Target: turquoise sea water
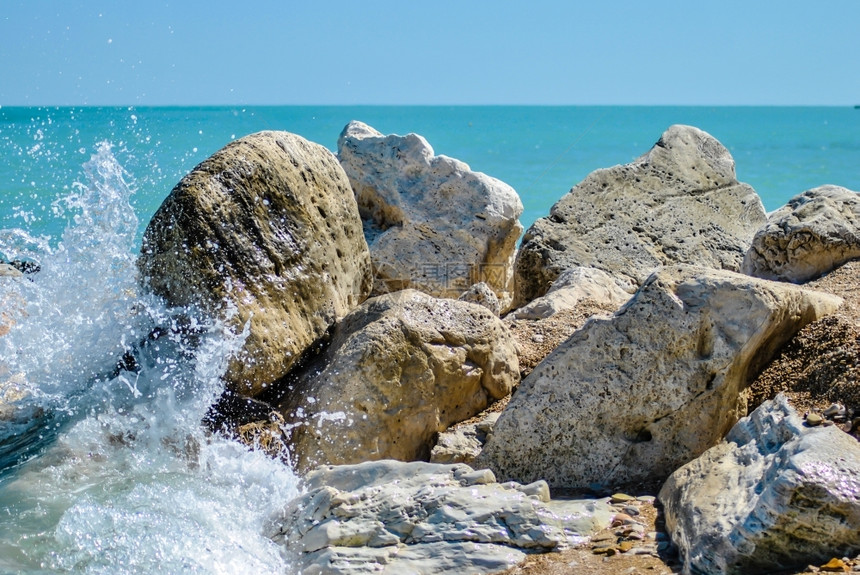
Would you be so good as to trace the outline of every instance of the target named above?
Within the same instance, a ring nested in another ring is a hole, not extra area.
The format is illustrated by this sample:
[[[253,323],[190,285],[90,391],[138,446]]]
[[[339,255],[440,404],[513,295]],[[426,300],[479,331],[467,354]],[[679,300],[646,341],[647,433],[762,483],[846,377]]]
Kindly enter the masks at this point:
[[[827,107],[496,107],[282,107],[128,108],[0,108],[0,228],[21,226],[56,237],[64,224],[55,201],[68,191],[99,142],[106,141],[136,187],[132,200],[142,228],[176,182],[195,165],[234,138],[265,129],[289,130],[335,151],[338,134],[350,120],[361,120],[385,134],[414,132],[423,135],[438,153],[454,157],[515,187],[525,205],[524,226],[547,214],[550,206],[592,170],[628,162],[647,151],[671,123],[691,124],[712,134],[733,153],[739,179],[754,186],[769,211],[781,206],[792,196],[817,185],[836,184],[860,191],[860,109]]]
[[[547,213],[551,205],[592,170],[627,162],[647,151],[671,123],[695,124],[718,138],[735,155],[738,177],[754,186],[770,211],[807,188],[829,183],[860,191],[860,110],[835,108],[398,107],[158,108],[0,108],[0,257],[38,260],[41,270],[22,278],[0,277],[0,573],[290,573],[291,556],[265,536],[267,522],[298,493],[297,479],[289,467],[200,428],[200,420],[224,388],[220,376],[242,338],[218,322],[166,304],[139,289],[135,277],[135,260],[143,227],[176,182],[196,164],[234,138],[263,129],[289,130],[335,150],[338,134],[351,119],[362,120],[384,133],[420,133],[442,154],[450,155],[512,185],[524,200],[524,226]],[[135,362],[116,362],[124,355],[133,355]],[[168,334],[153,341],[146,334]]]

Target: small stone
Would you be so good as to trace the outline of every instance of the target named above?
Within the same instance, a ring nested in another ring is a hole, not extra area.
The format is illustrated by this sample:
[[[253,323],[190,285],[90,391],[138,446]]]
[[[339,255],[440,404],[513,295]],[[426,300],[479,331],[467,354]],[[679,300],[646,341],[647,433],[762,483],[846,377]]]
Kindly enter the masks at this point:
[[[610,499],[611,503],[615,504],[620,503],[626,503],[636,501],[636,498],[627,494],[621,493],[617,493],[612,495]]]
[[[840,417],[844,417],[845,413],[845,407],[837,403],[832,403],[828,408],[823,411],[823,416],[829,418]]]
[[[651,495],[644,495],[642,496],[638,496],[636,499],[637,501],[648,504],[652,504],[656,501],[656,497]]]
[[[599,547],[606,545],[600,545],[600,543],[604,543],[608,541],[615,541],[616,537],[613,533],[602,533],[592,538],[591,542]]]
[[[809,413],[806,417],[806,422],[808,426],[812,427],[820,425],[822,423],[823,419],[821,416],[815,413]]]
[[[847,572],[849,569],[844,561],[838,558],[832,558],[829,562],[821,566],[821,571],[832,572]]]
[[[625,553],[629,551],[634,548],[633,547],[634,545],[632,541],[622,541],[618,546],[618,550],[623,553]]]
[[[631,516],[636,516],[640,515],[640,513],[639,509],[633,506],[628,505],[622,508],[623,512]]]
[[[613,556],[617,553],[617,549],[613,546],[608,546],[604,547],[597,547],[592,550],[593,554],[600,554],[609,556]]]
[[[532,341],[536,343],[543,343],[544,341],[544,335],[542,334],[537,333],[532,336]]]

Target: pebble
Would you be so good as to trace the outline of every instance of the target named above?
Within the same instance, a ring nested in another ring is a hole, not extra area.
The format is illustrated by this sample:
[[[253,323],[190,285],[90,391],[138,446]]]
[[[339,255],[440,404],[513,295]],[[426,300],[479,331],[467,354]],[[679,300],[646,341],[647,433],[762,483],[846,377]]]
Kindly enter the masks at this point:
[[[846,412],[845,407],[837,403],[832,403],[828,408],[823,411],[823,416],[830,418],[844,417]]]
[[[820,425],[823,421],[823,418],[819,415],[815,413],[809,413],[806,417],[806,424],[812,427]]]
[[[622,511],[627,514],[631,516],[636,516],[640,515],[640,513],[639,509],[633,506],[627,505],[622,508]]]
[[[827,564],[821,565],[820,570],[828,572],[844,572],[848,571],[848,567],[846,563],[841,559],[837,558],[832,558]]]
[[[656,497],[651,495],[644,495],[636,498],[637,500],[638,501],[643,503],[652,504],[656,501]]]
[[[622,541],[618,546],[618,550],[623,553],[625,553],[629,551],[634,548],[633,547],[634,545],[632,541]]]
[[[627,494],[621,493],[615,493],[610,498],[611,503],[615,504],[622,503],[626,503],[636,501],[636,497]]]
[[[535,343],[543,343],[544,341],[544,336],[541,334],[534,334],[531,339]]]
[[[606,547],[597,547],[592,550],[593,554],[604,554],[608,556],[614,556],[617,552],[616,548],[611,546]]]

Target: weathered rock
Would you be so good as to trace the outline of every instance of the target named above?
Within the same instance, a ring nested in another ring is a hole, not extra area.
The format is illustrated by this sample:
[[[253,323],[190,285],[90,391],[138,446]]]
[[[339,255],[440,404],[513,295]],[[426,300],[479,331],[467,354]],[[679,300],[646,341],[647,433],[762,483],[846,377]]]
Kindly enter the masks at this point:
[[[860,443],[834,426],[808,428],[783,396],[779,394],[775,400],[766,402],[736,425],[723,442],[705,452],[702,456],[674,472],[660,491],[668,530],[682,557],[686,573],[737,574],[770,572],[822,563],[833,557],[854,556],[860,549]]]
[[[744,259],[742,270],[747,274],[768,279],[801,283],[814,279],[832,270],[851,259],[860,258],[860,194],[838,186],[827,185],[805,191],[791,199],[787,205],[777,210],[770,215],[766,224],[758,230]]]
[[[515,484],[499,485],[488,470],[475,471],[466,465],[448,465],[380,461],[356,465],[322,468],[307,475],[305,494],[290,502],[269,528],[270,536],[296,554],[298,572],[319,574],[366,573],[431,573],[436,574],[493,573],[515,565],[525,558],[524,552],[545,552],[585,542],[588,536],[608,526],[614,510],[605,500],[549,501],[546,483],[524,486]]]
[[[632,296],[621,285],[627,286],[626,282],[619,282],[601,269],[577,267],[565,271],[555,280],[546,294],[533,300],[524,306],[512,312],[509,317],[532,320],[545,319],[563,310],[575,309],[582,302],[589,299],[590,305],[613,306],[617,308],[624,304]]]
[[[487,465],[501,478],[527,482],[541,477],[553,486],[604,488],[665,479],[671,472],[715,445],[746,411],[739,394],[783,342],[808,323],[836,309],[841,298],[726,271],[674,265],[655,272],[629,302],[610,319],[593,319],[570,337],[524,379],[495,426],[476,465]]]
[[[455,298],[472,284],[483,281],[490,285],[500,300],[503,312],[510,306],[513,290],[513,265],[517,241],[523,230],[518,219],[524,207],[513,188],[494,178],[472,170],[463,162],[444,156],[436,156],[430,144],[420,135],[385,136],[361,122],[352,122],[345,127],[338,141],[338,156],[351,182],[364,220],[376,278],[374,289],[376,294],[407,288],[413,288],[435,296]]]
[[[715,138],[697,128],[676,125],[669,128],[650,151],[632,163],[593,172],[554,205],[548,217],[539,219],[525,234],[516,262],[516,294],[514,307],[519,307],[543,294],[564,270],[578,266],[593,267],[627,280],[635,289],[657,266],[684,263],[737,271],[756,231],[766,220],[764,209],[758,196],[750,186],[737,181],[732,156]]]
[[[292,424],[291,443],[296,464],[299,469],[321,464],[339,464],[391,458],[405,461],[428,458],[435,434],[480,412],[491,402],[507,395],[520,378],[514,341],[502,322],[482,306],[448,299],[437,299],[414,290],[404,290],[393,294],[372,298],[336,326],[328,349],[299,373],[293,374],[293,390],[282,403],[281,409],[288,423]]]
[[[477,304],[483,306],[496,316],[499,316],[501,309],[499,300],[495,293],[489,285],[484,282],[480,282],[473,285],[459,296],[459,300]]]
[[[268,131],[237,139],[207,159],[181,180],[161,206],[145,231],[139,266],[147,286],[174,306],[196,305],[228,319],[239,333],[247,326],[248,334],[241,352],[231,361],[226,378],[232,390],[254,395],[287,372],[301,354],[335,322],[368,297],[372,281],[369,252],[362,231],[359,213],[348,181],[332,152],[292,134]]]
[[[452,428],[440,433],[435,446],[431,449],[430,462],[445,464],[464,463],[470,466],[480,453],[488,435],[500,415],[499,411],[488,414],[478,422],[463,425]]]

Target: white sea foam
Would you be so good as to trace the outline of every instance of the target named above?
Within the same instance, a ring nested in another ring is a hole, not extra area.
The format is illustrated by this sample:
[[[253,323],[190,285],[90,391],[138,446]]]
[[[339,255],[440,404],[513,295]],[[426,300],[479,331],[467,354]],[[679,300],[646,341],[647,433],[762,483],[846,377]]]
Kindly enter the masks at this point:
[[[296,495],[296,477],[288,467],[229,440],[208,434],[199,423],[223,387],[220,376],[243,339],[219,323],[188,310],[167,309],[158,299],[139,291],[133,243],[138,223],[128,202],[134,186],[105,143],[84,166],[86,179],[72,187],[72,193],[55,204],[55,213],[70,220],[60,244],[56,247],[21,230],[0,230],[0,251],[5,257],[39,262],[40,272],[17,278],[0,278],[0,303],[9,332],[0,337],[0,395],[15,385],[14,401],[0,415],[0,484],[0,572],[165,573],[288,573],[284,552],[261,533],[269,515]]]

